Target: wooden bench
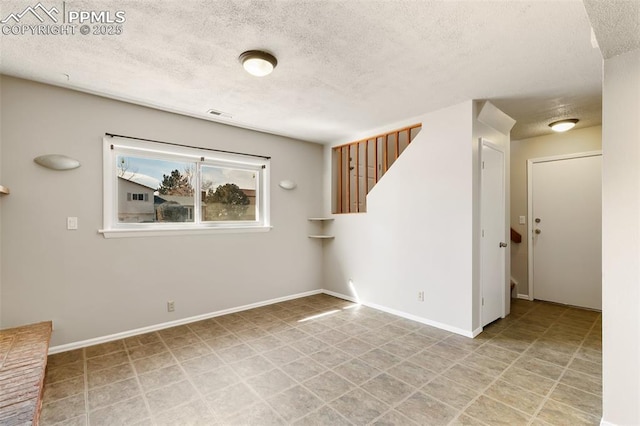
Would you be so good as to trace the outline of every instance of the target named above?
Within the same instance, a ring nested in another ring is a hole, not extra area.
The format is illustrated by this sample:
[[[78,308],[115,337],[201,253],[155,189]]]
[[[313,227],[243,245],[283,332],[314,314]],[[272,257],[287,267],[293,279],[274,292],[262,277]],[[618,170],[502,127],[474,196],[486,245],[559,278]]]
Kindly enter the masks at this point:
[[[52,322],[43,322],[9,329],[0,330],[0,425],[7,426],[22,425],[38,425],[42,399],[43,386],[49,345],[52,329]]]

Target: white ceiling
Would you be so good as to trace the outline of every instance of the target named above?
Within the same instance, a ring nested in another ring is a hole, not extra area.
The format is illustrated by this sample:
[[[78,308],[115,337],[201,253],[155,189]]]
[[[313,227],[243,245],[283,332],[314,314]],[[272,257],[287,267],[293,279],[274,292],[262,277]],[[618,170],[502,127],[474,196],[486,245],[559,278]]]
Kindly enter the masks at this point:
[[[517,120],[511,139],[520,139],[550,133],[547,123],[560,118],[579,117],[579,127],[601,124],[601,52],[592,46],[590,23],[582,1],[395,1],[337,0],[277,1],[75,0],[66,2],[67,9],[126,11],[123,35],[104,36],[88,35],[56,36],[0,35],[0,73],[77,89],[208,119],[207,110],[214,109],[229,113],[234,117],[218,121],[315,142],[348,142],[355,134],[470,99],[488,99]],[[248,49],[266,49],[279,58],[274,73],[261,79],[246,74],[236,58]],[[2,0],[0,19],[23,10],[30,0]],[[62,8],[62,0],[41,1],[44,6]]]
[[[631,51],[640,48],[640,0],[617,0],[613,1],[593,0],[584,0],[585,7],[597,38],[599,46],[605,59]]]

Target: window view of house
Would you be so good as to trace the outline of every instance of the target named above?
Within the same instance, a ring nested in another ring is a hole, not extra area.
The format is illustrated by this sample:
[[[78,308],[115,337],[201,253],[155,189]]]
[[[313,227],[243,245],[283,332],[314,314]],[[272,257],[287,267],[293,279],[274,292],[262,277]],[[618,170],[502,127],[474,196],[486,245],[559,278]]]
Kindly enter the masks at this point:
[[[134,223],[153,222],[155,217],[154,210],[153,195],[154,189],[144,185],[118,176],[118,221],[125,223]]]
[[[194,181],[195,163],[168,161],[156,159],[126,156],[118,156],[117,160],[118,168],[118,222],[123,223],[183,222],[194,222]]]
[[[121,151],[114,152],[112,176],[117,180],[112,224],[130,228],[136,224],[147,227],[158,223],[158,229],[163,229],[163,223],[178,223],[211,228],[217,224],[228,227],[237,223],[241,226],[261,225],[268,217],[262,212],[265,208],[264,161],[247,162],[246,158],[221,157],[213,156],[206,159],[199,150],[192,155],[183,149],[174,154],[170,149],[157,153],[128,146]],[[113,202],[105,199],[105,203]]]

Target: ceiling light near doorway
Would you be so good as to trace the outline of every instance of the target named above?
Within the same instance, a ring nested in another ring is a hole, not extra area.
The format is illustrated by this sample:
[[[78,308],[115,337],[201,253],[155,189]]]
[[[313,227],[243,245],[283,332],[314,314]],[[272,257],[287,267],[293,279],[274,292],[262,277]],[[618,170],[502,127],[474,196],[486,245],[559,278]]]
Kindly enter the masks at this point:
[[[277,65],[277,59],[272,55],[266,52],[257,50],[251,50],[243,53],[239,56],[239,60],[245,70],[253,76],[261,77],[270,74]]]
[[[579,120],[577,119],[566,119],[562,120],[550,123],[549,126],[553,131],[558,132],[564,132],[569,130],[573,128],[577,124]]]

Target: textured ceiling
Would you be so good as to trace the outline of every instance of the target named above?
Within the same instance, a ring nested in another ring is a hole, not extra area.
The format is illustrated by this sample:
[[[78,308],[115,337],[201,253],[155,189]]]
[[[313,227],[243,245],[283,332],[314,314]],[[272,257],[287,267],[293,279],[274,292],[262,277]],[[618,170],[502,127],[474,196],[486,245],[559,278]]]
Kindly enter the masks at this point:
[[[233,115],[216,121],[321,143],[349,141],[354,134],[471,99],[488,99],[518,121],[511,134],[514,140],[550,133],[547,123],[556,119],[577,116],[581,128],[601,123],[601,52],[592,47],[590,23],[582,1],[363,1],[347,0],[323,1],[175,1],[67,0],[66,10],[123,10],[126,14],[123,34],[110,36],[83,35],[57,36],[1,35],[0,72],[90,92],[208,119],[207,110],[214,109]],[[258,79],[243,71],[236,57],[248,49],[267,49],[278,57],[278,66],[272,75]],[[20,11],[37,0],[1,0],[0,19]],[[42,1],[43,6],[62,8],[62,1]],[[25,16],[22,23],[39,23],[31,16]]]
[[[599,0],[584,0],[585,7],[592,24],[600,48],[605,59],[637,49],[640,49],[640,0],[611,0],[607,1]]]

